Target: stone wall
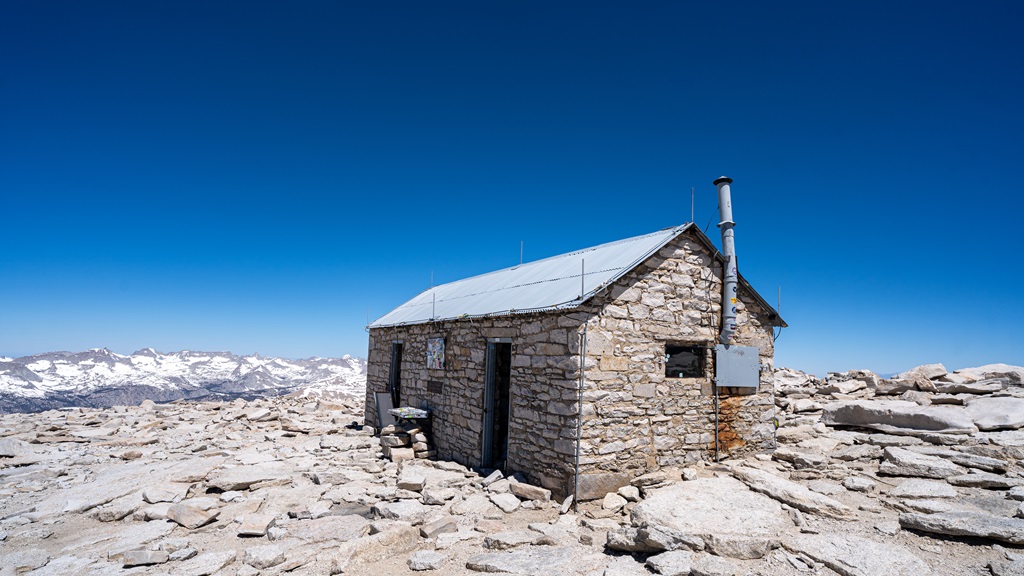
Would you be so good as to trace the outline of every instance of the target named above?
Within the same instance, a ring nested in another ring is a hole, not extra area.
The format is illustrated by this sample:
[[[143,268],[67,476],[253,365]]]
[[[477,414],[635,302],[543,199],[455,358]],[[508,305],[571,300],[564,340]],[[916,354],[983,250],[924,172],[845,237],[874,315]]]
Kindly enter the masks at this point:
[[[638,475],[663,467],[714,458],[715,448],[714,363],[711,348],[718,340],[722,269],[704,244],[686,233],[575,311],[438,322],[409,326],[370,329],[366,422],[375,425],[373,393],[387,391],[391,341],[403,341],[402,404],[429,407],[433,412],[433,441],[440,457],[472,466],[480,465],[486,338],[511,338],[512,346],[511,400],[507,470],[525,473],[531,481],[563,494],[573,491],[580,370],[580,344],[585,325],[587,340],[580,469],[580,493],[583,498],[598,497]],[[762,369],[759,389],[719,390],[719,454],[767,449],[774,445],[772,382],[773,340],[767,313],[741,287],[735,344],[759,347]],[[665,343],[706,346],[705,375],[700,378],[666,378],[664,365]],[[446,338],[446,369],[426,369],[426,339],[439,336]]]
[[[401,388],[402,404],[432,409],[433,441],[440,458],[453,460],[474,467],[481,464],[486,342],[488,338],[511,338],[512,344],[508,457],[506,470],[523,473],[533,482],[561,492],[575,458],[576,421],[578,381],[566,377],[567,373],[579,372],[579,329],[587,318],[585,313],[572,312],[560,314],[532,314],[370,329],[366,416],[367,424],[376,425],[373,393],[387,391],[392,341],[403,341]],[[426,339],[439,336],[445,337],[445,370],[426,369]]]
[[[716,439],[713,348],[719,337],[722,268],[703,244],[684,234],[589,302],[587,328],[587,360],[580,470],[581,495],[602,495],[609,487],[656,468],[715,458]],[[740,288],[735,345],[758,347],[761,365],[759,389],[719,389],[718,450],[720,455],[761,450],[774,447],[773,338],[767,311],[760,308],[748,292]],[[665,376],[665,343],[707,347],[704,378],[669,378]]]

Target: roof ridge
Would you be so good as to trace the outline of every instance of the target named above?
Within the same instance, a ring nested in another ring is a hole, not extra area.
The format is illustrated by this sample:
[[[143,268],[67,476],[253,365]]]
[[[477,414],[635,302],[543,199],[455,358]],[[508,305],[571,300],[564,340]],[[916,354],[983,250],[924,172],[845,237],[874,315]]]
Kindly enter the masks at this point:
[[[596,250],[602,248],[624,243],[637,241],[673,230],[680,231],[693,223],[689,222],[681,225],[663,228],[653,232],[600,244],[568,252],[553,255],[537,260],[522,263],[517,265],[494,270],[448,282],[431,287],[424,291],[425,292],[448,285],[471,279],[478,278],[507,271],[534,265],[558,258],[562,258]]]

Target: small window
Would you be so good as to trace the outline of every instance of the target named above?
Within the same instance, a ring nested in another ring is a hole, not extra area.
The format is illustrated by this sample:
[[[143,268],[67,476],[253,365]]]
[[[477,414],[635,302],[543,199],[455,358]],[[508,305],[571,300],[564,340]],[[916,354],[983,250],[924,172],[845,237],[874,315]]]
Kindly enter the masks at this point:
[[[671,378],[705,378],[705,352],[703,347],[666,344],[665,349],[665,376]]]

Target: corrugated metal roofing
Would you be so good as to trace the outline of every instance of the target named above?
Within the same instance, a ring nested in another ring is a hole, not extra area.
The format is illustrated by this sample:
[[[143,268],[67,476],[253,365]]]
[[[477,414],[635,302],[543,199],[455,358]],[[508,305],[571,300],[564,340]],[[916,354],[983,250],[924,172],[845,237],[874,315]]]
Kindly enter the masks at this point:
[[[494,316],[574,308],[637,266],[691,226],[699,238],[714,253],[714,245],[691,223],[543,259],[437,286],[425,291],[370,324],[371,328],[487,316]],[[762,305],[774,312],[758,295],[754,293]],[[753,291],[742,279],[743,286]]]
[[[686,228],[689,224],[535,261],[438,286],[427,290],[370,324],[370,328],[451,319],[532,312],[575,307],[602,287],[616,280],[662,247]]]

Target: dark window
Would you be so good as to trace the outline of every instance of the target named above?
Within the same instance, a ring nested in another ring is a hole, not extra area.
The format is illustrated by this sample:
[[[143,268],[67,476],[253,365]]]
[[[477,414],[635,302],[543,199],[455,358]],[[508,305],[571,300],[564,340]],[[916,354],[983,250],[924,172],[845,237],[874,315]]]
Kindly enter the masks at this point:
[[[705,352],[704,347],[666,344],[665,349],[665,376],[673,378],[705,378]]]
[[[393,405],[396,408],[400,406],[401,392],[400,378],[401,372],[402,350],[403,346],[401,342],[393,342],[391,346],[391,361],[389,377],[389,391],[391,394]]]

